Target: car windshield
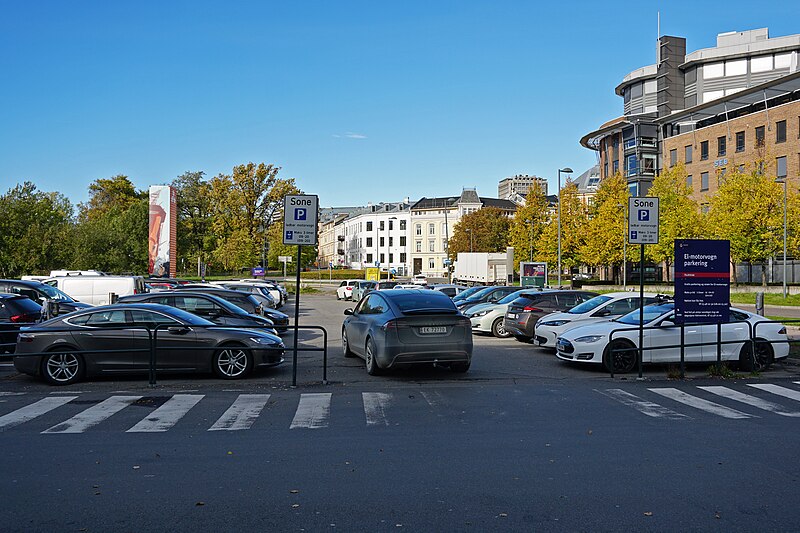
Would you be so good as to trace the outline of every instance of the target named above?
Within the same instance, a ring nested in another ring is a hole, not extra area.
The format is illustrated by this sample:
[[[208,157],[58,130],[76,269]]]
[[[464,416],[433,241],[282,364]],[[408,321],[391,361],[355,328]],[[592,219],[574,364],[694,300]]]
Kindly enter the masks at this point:
[[[39,287],[43,293],[44,292],[48,298],[55,301],[68,302],[74,302],[73,298],[72,298],[65,293],[54,287],[42,283]]]
[[[475,301],[479,301],[486,296],[491,293],[494,289],[493,287],[486,287],[474,294],[465,299],[470,302]]]
[[[666,303],[662,304],[645,305],[643,309],[644,315],[644,324],[648,323],[673,310],[674,308],[674,303]],[[636,309],[614,321],[624,324],[639,325],[640,323],[640,309]]]
[[[403,313],[424,310],[435,310],[447,313],[455,313],[457,310],[451,299],[439,291],[414,291],[413,293],[401,294],[393,297],[392,300]]]
[[[516,291],[506,296],[497,302],[500,304],[508,304],[510,303],[520,296],[523,291],[521,289],[520,291]]]
[[[461,300],[466,299],[473,295],[477,292],[485,289],[487,287],[479,286],[474,286],[476,287],[471,287],[462,291],[455,296],[453,300]]]
[[[568,313],[573,314],[583,314],[591,311],[598,307],[604,303],[610,301],[612,297],[600,295],[590,299],[574,307],[567,311]]]

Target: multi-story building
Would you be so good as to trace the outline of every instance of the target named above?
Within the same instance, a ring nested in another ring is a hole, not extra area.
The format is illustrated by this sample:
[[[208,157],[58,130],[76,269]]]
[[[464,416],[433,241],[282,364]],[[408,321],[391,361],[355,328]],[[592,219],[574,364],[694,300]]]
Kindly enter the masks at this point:
[[[616,89],[616,93],[623,98],[623,116],[611,120],[581,139],[582,145],[599,153],[600,179],[620,171],[626,176],[632,195],[644,195],[660,169],[678,159],[671,150],[684,151],[683,160],[697,161],[703,153],[720,167],[730,164],[722,162],[728,155],[728,146],[739,142],[735,137],[736,132],[744,131],[745,148],[737,159],[742,165],[747,145],[747,137],[751,137],[751,146],[755,147],[758,121],[730,123],[743,117],[737,113],[753,114],[762,105],[762,111],[785,104],[792,99],[791,76],[797,72],[800,34],[770,39],[767,28],[748,31],[724,33],[717,36],[717,46],[686,54],[686,40],[680,37],[664,36],[658,39],[657,62],[630,72]],[[694,139],[701,128],[723,124],[724,133],[708,139],[707,147]],[[768,131],[777,125],[764,117],[763,122]],[[687,132],[693,132],[692,142],[687,142]],[[693,179],[703,179],[692,170]],[[681,137],[668,142],[665,138]]]
[[[479,197],[475,188],[464,188],[460,196],[452,197],[422,198],[411,206],[410,232],[409,237],[410,245],[411,273],[422,274],[431,277],[447,277],[449,264],[447,255],[448,243],[454,227],[463,216],[474,212],[484,207],[499,207],[509,216],[513,216],[517,206],[513,201],[503,199]]]
[[[576,178],[575,182],[578,192],[578,196],[584,204],[590,204],[598,189],[600,181],[600,176],[599,165],[595,165]]]
[[[386,271],[393,271],[399,275],[408,275],[409,269],[408,233],[410,224],[410,202],[408,198],[401,202],[371,204],[346,218],[341,224],[343,228],[341,243],[345,264],[351,268],[360,269],[377,266]]]
[[[345,266],[344,235],[344,227],[343,223],[348,217],[354,208],[347,208],[348,210],[335,209],[323,211],[320,218],[319,227],[318,266],[323,267],[330,265],[339,267]]]
[[[543,178],[537,176],[521,175],[517,175],[502,179],[498,185],[498,198],[501,199],[513,200],[517,195],[525,197],[534,185],[540,187],[544,194],[547,195],[547,181]]]

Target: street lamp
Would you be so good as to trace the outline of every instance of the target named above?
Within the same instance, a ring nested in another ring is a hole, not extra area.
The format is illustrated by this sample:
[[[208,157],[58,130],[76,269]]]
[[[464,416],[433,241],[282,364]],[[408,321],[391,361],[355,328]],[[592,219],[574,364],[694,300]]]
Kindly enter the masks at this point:
[[[787,298],[787,230],[787,177],[785,176],[781,178],[778,178],[777,182],[783,184],[783,280],[782,284],[783,292],[783,299]]]
[[[530,225],[530,229],[529,248],[529,261],[533,262],[532,261],[532,251],[533,229],[533,221],[529,219],[525,219],[525,223]]]
[[[568,174],[573,172],[572,168],[567,167],[563,169],[558,169],[558,198],[557,227],[558,233],[557,237],[558,243],[557,259],[558,263],[558,286],[561,287],[561,277],[562,273],[561,262],[561,172]]]
[[[468,229],[465,230],[469,233],[470,237],[470,252],[473,252],[473,230],[468,228]]]

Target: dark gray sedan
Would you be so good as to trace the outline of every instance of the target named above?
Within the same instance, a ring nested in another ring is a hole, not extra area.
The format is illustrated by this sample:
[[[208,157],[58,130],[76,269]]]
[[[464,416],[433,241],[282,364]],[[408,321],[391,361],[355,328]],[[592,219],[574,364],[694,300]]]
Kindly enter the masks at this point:
[[[133,303],[102,306],[68,314],[22,330],[18,336],[14,360],[14,365],[19,372],[42,377],[51,384],[66,385],[92,375],[149,371],[150,330],[157,326],[156,367],[158,371],[181,371],[212,372],[222,379],[236,379],[245,377],[257,366],[274,366],[283,362],[284,345],[279,337],[254,329],[220,327],[197,316],[166,305]]]
[[[379,374],[382,370],[422,363],[448,365],[454,372],[465,372],[470,368],[473,346],[470,321],[460,313],[449,297],[438,291],[396,289],[388,291],[374,291],[362,298],[355,309],[346,309],[342,332],[342,344],[345,357],[359,356],[365,359],[367,372],[371,375]]]

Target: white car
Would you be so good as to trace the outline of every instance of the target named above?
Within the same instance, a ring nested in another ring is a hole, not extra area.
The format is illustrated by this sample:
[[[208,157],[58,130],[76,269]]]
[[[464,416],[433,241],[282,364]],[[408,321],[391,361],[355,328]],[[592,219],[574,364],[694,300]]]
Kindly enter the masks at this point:
[[[630,373],[638,364],[637,352],[639,333],[639,309],[618,319],[579,326],[566,331],[556,340],[557,356],[560,360],[601,364],[609,371],[613,362],[614,373]],[[726,361],[737,361],[741,369],[747,371],[764,369],[776,360],[786,358],[790,352],[785,325],[736,308],[730,308],[730,322],[721,324],[721,360]],[[651,304],[644,308],[644,329],[643,363],[672,363],[680,361],[681,328],[674,321],[674,302]],[[715,362],[717,357],[717,324],[699,325],[685,324],[684,329],[684,354],[686,362]],[[750,331],[755,330],[755,358],[750,356]]]
[[[526,288],[508,295],[496,302],[490,302],[479,304],[468,309],[464,315],[470,319],[473,332],[491,334],[499,338],[506,338],[511,336],[511,332],[506,332],[504,326],[504,320],[509,304],[520,296],[521,292],[528,290]]]
[[[349,280],[342,281],[340,285],[336,291],[337,300],[352,300],[352,294],[353,288],[357,285],[359,281],[364,281],[366,280],[353,279]]]
[[[427,285],[427,280],[426,276],[421,274],[418,274],[413,276],[412,280],[412,284],[417,285]]]
[[[595,322],[612,320],[639,308],[640,302],[639,293],[625,292],[617,292],[596,296],[564,312],[554,312],[541,317],[535,324],[534,343],[547,348],[555,349],[557,337],[567,330],[577,326]],[[652,293],[644,293],[645,306],[656,301],[657,295]]]

